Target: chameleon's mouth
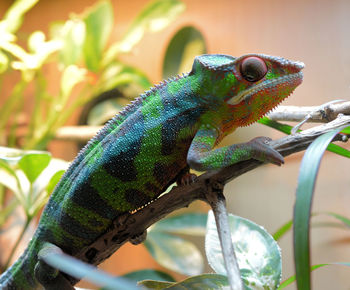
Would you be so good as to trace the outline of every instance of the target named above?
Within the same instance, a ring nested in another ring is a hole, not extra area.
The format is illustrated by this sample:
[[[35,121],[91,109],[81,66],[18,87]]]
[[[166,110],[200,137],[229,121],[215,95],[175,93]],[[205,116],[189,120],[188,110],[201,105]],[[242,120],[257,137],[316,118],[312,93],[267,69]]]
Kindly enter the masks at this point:
[[[293,88],[292,90],[298,86],[302,82],[303,78],[303,74],[300,70],[304,67],[304,64],[300,62],[295,62],[295,66],[298,72],[291,74],[286,75],[278,78],[265,80],[262,82],[252,86],[248,89],[241,92],[234,97],[229,100],[228,104],[232,105],[236,105],[240,103],[245,100],[248,101],[252,96],[264,91],[276,91],[276,96],[279,96],[279,91],[283,91],[284,89]],[[281,96],[281,101],[287,96]]]

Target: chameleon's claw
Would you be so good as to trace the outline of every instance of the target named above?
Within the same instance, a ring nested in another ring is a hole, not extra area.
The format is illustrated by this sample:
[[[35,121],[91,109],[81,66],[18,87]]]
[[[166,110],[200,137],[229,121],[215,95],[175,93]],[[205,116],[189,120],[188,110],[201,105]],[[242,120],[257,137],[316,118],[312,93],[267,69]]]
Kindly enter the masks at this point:
[[[147,231],[145,231],[140,234],[136,235],[129,240],[133,245],[137,245],[141,243],[146,240],[147,235]]]

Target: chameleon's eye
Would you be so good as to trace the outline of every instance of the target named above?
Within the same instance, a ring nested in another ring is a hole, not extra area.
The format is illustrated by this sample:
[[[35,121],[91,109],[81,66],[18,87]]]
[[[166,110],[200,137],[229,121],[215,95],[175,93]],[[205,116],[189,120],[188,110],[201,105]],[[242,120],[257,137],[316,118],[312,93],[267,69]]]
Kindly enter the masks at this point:
[[[257,57],[253,56],[245,58],[241,63],[240,68],[240,70],[242,75],[244,79],[250,82],[254,82],[258,81],[264,77],[266,75],[267,71],[267,67],[264,61],[261,59]]]

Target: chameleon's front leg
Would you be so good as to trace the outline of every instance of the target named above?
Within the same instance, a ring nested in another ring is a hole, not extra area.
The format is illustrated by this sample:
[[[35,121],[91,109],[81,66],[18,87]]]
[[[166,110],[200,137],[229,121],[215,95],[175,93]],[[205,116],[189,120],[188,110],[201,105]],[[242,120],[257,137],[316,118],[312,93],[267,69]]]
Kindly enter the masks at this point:
[[[191,168],[200,171],[204,171],[217,169],[225,167],[241,161],[247,160],[252,158],[264,162],[269,162],[278,165],[284,164],[284,160],[281,154],[268,145],[268,143],[271,139],[267,137],[257,137],[246,143],[235,144],[233,145],[213,150],[213,148],[219,136],[218,131],[214,128],[206,125],[202,125],[194,138],[189,149],[187,157],[187,162]]]

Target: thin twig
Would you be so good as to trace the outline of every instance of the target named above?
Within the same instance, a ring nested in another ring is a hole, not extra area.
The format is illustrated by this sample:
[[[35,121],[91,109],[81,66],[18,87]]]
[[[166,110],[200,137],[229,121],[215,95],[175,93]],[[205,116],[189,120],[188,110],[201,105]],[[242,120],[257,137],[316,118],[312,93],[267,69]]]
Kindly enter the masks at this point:
[[[219,238],[226,269],[227,275],[231,290],[240,290],[244,289],[236,256],[235,254],[231,237],[225,198],[223,194],[223,185],[216,183],[208,183],[208,189],[205,195],[212,209],[214,214]]]

